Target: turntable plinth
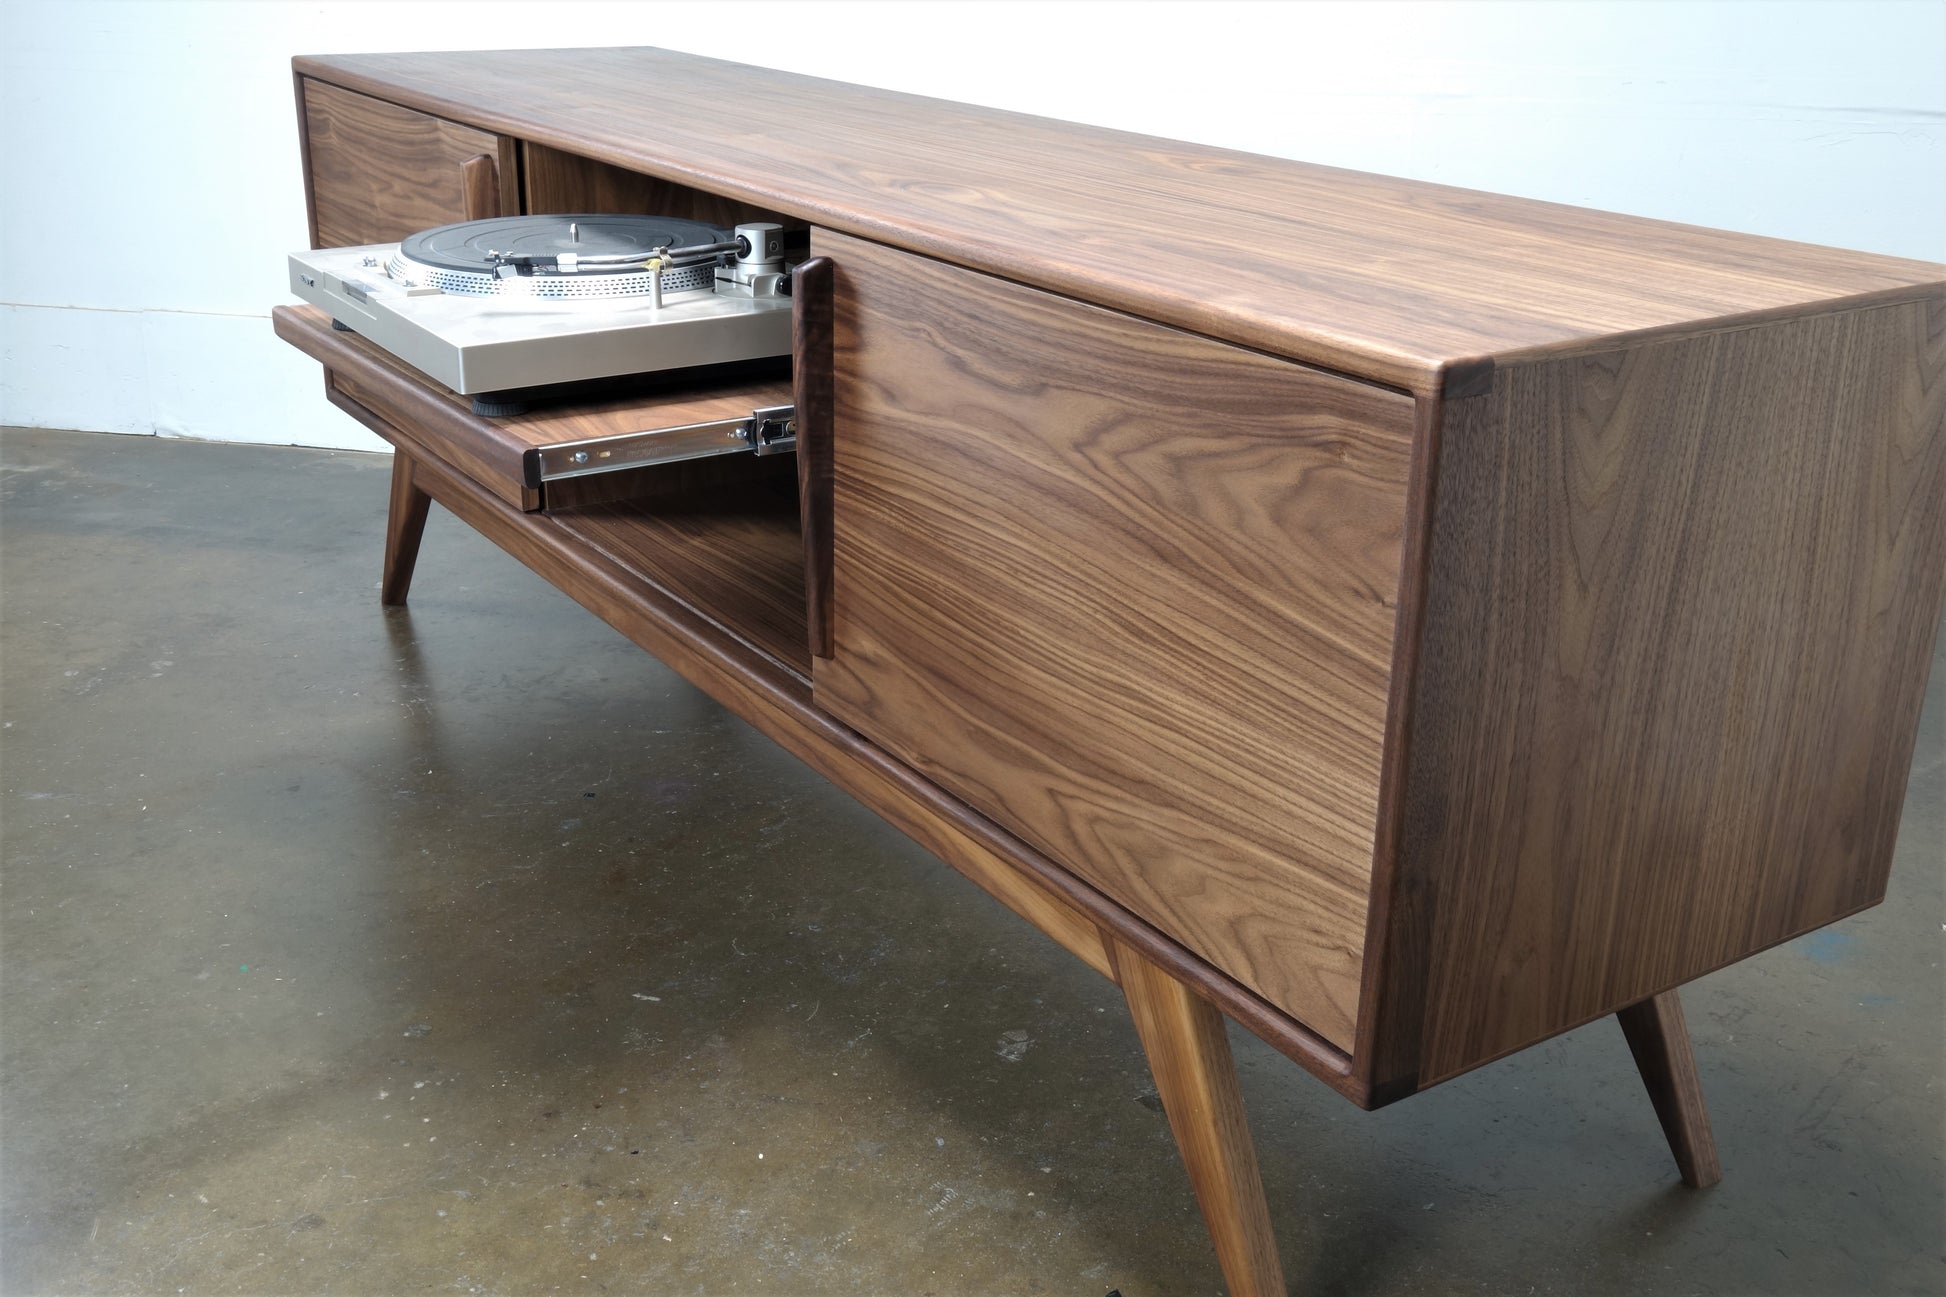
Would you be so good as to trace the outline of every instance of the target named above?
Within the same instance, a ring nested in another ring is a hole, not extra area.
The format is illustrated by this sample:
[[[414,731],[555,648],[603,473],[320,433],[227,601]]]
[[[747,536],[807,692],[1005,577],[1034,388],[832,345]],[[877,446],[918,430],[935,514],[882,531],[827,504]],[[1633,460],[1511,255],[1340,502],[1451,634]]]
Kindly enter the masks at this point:
[[[328,367],[334,399],[399,446],[387,596],[402,599],[426,497],[450,509],[1030,920],[1125,991],[1232,1292],[1284,1291],[1222,1026],[1231,1016],[1362,1107],[1378,1107],[1601,1016],[1618,1015],[1687,1183],[1711,1183],[1717,1163],[1676,991],[1682,983],[1883,899],[1946,567],[1946,268],[1332,170],[923,100],[645,49],[300,58],[301,103],[361,96],[508,144],[528,211],[653,205],[658,215],[807,226],[822,269],[803,278],[796,310],[797,492],[754,457],[708,481],[639,478],[641,498],[529,500],[503,471],[520,426],[493,422],[312,313],[279,311],[278,329]],[[382,219],[396,189],[362,182],[310,141],[312,210]],[[763,132],[725,131],[712,104],[763,102]],[[558,417],[640,421],[668,392]]]

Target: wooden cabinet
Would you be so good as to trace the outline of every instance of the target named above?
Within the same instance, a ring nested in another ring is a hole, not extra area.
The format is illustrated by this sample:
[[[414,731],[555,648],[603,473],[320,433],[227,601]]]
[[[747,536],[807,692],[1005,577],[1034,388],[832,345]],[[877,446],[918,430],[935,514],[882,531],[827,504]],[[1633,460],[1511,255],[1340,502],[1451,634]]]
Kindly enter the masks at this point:
[[[1361,1106],[1378,1107],[1604,1014],[1617,1015],[1688,1183],[1718,1174],[1675,987],[1883,898],[1946,565],[1946,268],[1282,162],[639,49],[299,59],[315,234],[329,244],[384,239],[514,202],[516,157],[529,210],[634,210],[812,226],[816,259],[797,276],[797,496],[762,474],[655,501],[536,500],[513,473],[539,439],[625,428],[649,407],[592,405],[508,422],[485,419],[313,312],[278,310],[278,331],[337,374],[331,397],[398,445],[383,597],[402,602],[428,500],[449,508],[1117,982],[1127,997],[1234,1293],[1283,1292],[1228,1056],[1227,1014]],[[761,105],[761,130],[724,124],[724,103]]]
[[[301,75],[298,80],[313,247],[337,247],[396,241],[412,233],[443,224],[520,211],[514,141]]]

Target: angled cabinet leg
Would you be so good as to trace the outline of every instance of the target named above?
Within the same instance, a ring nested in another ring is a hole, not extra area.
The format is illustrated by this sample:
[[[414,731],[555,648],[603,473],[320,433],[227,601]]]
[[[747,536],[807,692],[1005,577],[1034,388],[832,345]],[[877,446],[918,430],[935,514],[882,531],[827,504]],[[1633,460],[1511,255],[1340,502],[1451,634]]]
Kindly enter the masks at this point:
[[[1110,935],[1104,935],[1174,1135],[1188,1171],[1232,1297],[1284,1297],[1286,1290],[1221,1012],[1180,981]]]
[[[394,452],[381,586],[381,604],[395,607],[405,604],[431,502],[431,497],[417,485],[415,478],[416,462],[402,448]]]
[[[1670,990],[1617,1012],[1617,1016],[1685,1184],[1699,1189],[1719,1182],[1722,1173],[1703,1097],[1691,1042],[1677,990]]]

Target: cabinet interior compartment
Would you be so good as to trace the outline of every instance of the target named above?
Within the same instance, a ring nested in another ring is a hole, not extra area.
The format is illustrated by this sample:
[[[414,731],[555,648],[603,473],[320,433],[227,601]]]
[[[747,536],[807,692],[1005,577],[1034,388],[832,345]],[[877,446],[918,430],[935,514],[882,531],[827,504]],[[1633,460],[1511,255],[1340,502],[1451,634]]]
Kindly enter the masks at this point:
[[[805,222],[741,201],[530,142],[521,143],[521,189],[523,210],[529,213],[634,213],[702,221],[725,227],[750,222],[775,222],[792,231],[809,231]]]
[[[644,390],[603,400],[539,407],[523,415],[492,419],[473,414],[469,400],[445,389],[356,334],[332,329],[328,314],[309,307],[277,307],[272,316],[278,334],[325,365],[329,399],[407,454],[440,462],[477,483],[508,509],[528,515],[528,525],[556,529],[639,578],[688,604],[757,650],[806,680],[810,676],[802,544],[794,456],[736,453],[535,483],[530,473],[536,449],[565,443],[587,445],[661,429],[739,418],[756,408],[790,403],[790,381],[783,372],[686,382],[676,375]]]

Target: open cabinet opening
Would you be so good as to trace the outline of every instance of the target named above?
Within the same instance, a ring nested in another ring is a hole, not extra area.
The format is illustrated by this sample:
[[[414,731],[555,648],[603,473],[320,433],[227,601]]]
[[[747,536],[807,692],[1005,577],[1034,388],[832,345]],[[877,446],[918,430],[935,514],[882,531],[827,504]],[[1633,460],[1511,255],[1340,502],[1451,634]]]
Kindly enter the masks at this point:
[[[325,364],[329,399],[410,456],[448,467],[474,482],[528,527],[548,529],[681,602],[798,677],[810,678],[804,557],[795,457],[789,453],[756,454],[749,447],[753,411],[788,407],[792,395],[787,365],[762,375],[664,382],[643,393],[583,404],[550,405],[504,419],[476,415],[467,399],[446,389],[352,332],[333,329],[329,315],[313,307],[280,307],[272,314],[279,335]],[[740,450],[650,463],[657,437],[718,438]]]

